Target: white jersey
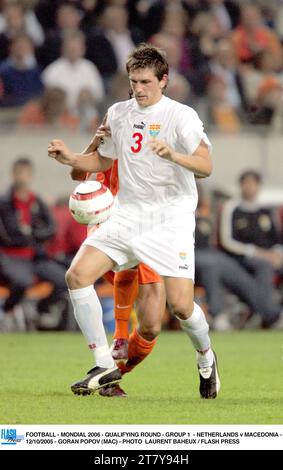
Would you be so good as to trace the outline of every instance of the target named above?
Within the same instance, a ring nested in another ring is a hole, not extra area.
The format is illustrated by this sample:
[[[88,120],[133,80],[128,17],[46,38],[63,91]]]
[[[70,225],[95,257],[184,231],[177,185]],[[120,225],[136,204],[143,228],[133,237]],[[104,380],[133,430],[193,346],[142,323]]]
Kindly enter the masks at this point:
[[[117,208],[124,209],[139,218],[144,216],[150,212],[163,213],[167,215],[195,211],[197,204],[197,192],[194,174],[190,171],[177,164],[161,158],[152,151],[149,145],[150,140],[157,139],[165,142],[179,153],[191,155],[198,147],[202,139],[210,146],[208,139],[203,129],[203,125],[196,112],[192,108],[163,96],[159,102],[149,107],[140,107],[135,99],[117,103],[109,108],[107,121],[111,131],[112,137],[105,140],[99,148],[99,153],[103,156],[114,159],[118,159],[119,185],[119,190],[116,204]]]

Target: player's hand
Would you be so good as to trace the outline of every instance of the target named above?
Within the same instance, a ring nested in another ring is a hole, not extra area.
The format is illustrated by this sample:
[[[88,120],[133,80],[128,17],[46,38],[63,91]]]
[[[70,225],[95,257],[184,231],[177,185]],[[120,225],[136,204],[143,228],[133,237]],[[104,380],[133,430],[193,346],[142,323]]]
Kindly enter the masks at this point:
[[[106,124],[107,120],[107,114],[106,114],[103,119],[102,123],[101,124],[98,128],[93,139],[91,143],[93,149],[97,149],[101,143],[103,143],[105,137],[111,137],[111,131],[110,127]]]
[[[151,140],[150,143],[151,150],[155,153],[160,157],[168,160],[174,162],[175,160],[175,152],[169,145],[162,141],[156,140]]]
[[[98,143],[98,145],[104,141],[102,140],[106,137],[111,137],[111,131],[109,126],[101,124],[98,128],[95,135],[94,139],[96,139]]]
[[[48,156],[55,159],[61,163],[67,165],[72,165],[72,164],[74,160],[74,154],[73,154],[62,140],[54,139],[49,143],[48,150]]]

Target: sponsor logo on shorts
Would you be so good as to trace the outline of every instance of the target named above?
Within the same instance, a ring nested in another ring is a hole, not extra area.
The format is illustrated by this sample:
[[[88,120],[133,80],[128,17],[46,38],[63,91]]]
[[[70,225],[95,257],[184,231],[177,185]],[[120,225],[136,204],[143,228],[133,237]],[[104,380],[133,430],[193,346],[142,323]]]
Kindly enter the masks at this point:
[[[96,344],[93,343],[88,345],[89,349],[93,350],[96,349]]]

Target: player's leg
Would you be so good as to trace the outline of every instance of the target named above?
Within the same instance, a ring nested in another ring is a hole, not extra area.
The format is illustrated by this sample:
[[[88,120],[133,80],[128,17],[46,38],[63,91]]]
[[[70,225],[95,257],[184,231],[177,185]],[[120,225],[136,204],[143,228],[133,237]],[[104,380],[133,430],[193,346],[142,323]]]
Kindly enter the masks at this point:
[[[158,283],[140,284],[139,293],[136,303],[136,307],[138,322],[138,324],[130,336],[129,340],[128,355],[128,360],[125,365],[124,363],[118,364],[123,374],[131,371],[149,355],[153,349],[156,343],[156,339],[161,330],[162,318],[164,314],[166,301],[164,285],[162,281]]]
[[[139,292],[136,302],[136,308],[138,320],[138,326],[130,336],[129,345],[129,355],[127,350],[127,356],[122,358],[126,364],[125,359],[129,360],[126,371],[130,371],[133,367],[133,358],[139,363],[150,353],[155,344],[155,337],[158,333],[160,329],[161,319],[159,323],[158,317],[162,318],[165,308],[165,293],[162,278],[158,275],[150,268],[144,264],[140,262],[137,272],[138,276]],[[160,315],[157,314],[161,311]]]
[[[92,246],[82,245],[66,274],[66,279],[69,290],[70,297],[74,308],[75,317],[80,328],[86,339],[88,346],[93,354],[95,360],[96,366],[89,371],[86,378],[75,383],[71,387],[73,392],[77,394],[89,394],[107,384],[116,382],[120,380],[121,374],[114,361],[111,355],[104,328],[102,318],[102,310],[100,302],[93,286],[95,281],[108,271],[113,269],[115,263],[103,252]]]
[[[112,357],[116,360],[127,360],[128,358],[129,321],[135,299],[136,299],[138,292],[138,274],[136,268],[115,273],[112,271],[107,272],[104,276],[105,279],[113,285],[114,299],[114,308],[115,330],[113,337],[114,339],[111,347]]]
[[[164,279],[167,301],[172,313],[178,318],[183,329],[189,337],[193,346],[197,352],[197,360],[200,379],[200,394],[202,398],[216,398],[220,388],[220,383],[215,353],[211,350],[211,342],[209,336],[209,327],[204,314],[199,305],[194,302],[194,285],[192,279],[172,277],[165,277]]]
[[[149,267],[141,263],[138,267],[139,295],[136,302],[136,308],[138,320],[138,325],[130,336],[127,354],[127,361],[119,361],[118,364],[123,374],[129,372],[149,355],[156,343],[156,337],[159,333],[166,303],[164,286],[161,278]],[[109,387],[99,390],[101,395],[109,397],[123,397],[127,396],[126,392],[118,385]]]
[[[198,366],[200,377],[200,393],[203,398],[215,398],[219,389],[219,380],[215,355],[211,349],[210,340],[208,335],[209,327],[204,314],[201,309],[194,301],[194,241],[195,219],[194,213],[178,214],[170,219],[170,224],[163,220],[155,225],[155,229],[135,238],[131,244],[136,258],[142,259],[144,263],[150,266],[163,277],[164,281],[167,301],[172,311],[180,321],[182,327],[190,338],[197,353]]]
[[[116,273],[114,279],[114,305],[115,331],[113,337],[113,343],[111,349],[113,360],[127,360],[128,356],[129,321],[135,299],[137,298],[138,292],[138,272],[136,269],[132,269]]]
[[[164,314],[166,301],[164,285],[159,277],[159,282],[143,284],[139,285],[139,294],[136,303],[136,307],[138,324],[130,336],[128,348],[128,359],[126,363],[123,361],[116,361],[123,375],[124,374],[130,372],[150,354],[156,343],[156,338],[161,330],[162,318]],[[100,395],[107,397],[127,397],[126,392],[118,385],[105,387],[99,391]],[[155,278],[158,276],[154,273]]]

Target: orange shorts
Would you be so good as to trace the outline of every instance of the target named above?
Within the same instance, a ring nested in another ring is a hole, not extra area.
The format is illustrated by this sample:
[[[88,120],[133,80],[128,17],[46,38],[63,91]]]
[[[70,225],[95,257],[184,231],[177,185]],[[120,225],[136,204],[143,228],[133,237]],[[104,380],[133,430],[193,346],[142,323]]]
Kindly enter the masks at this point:
[[[159,283],[162,282],[162,278],[154,271],[149,267],[146,265],[142,263],[141,262],[138,266],[138,283],[141,284]]]
[[[142,263],[141,262],[138,266],[138,283],[141,284],[145,284],[158,283],[162,282],[162,278],[154,271],[146,265]],[[103,277],[109,282],[113,285],[114,283],[114,279],[115,273],[112,271],[108,271]]]

